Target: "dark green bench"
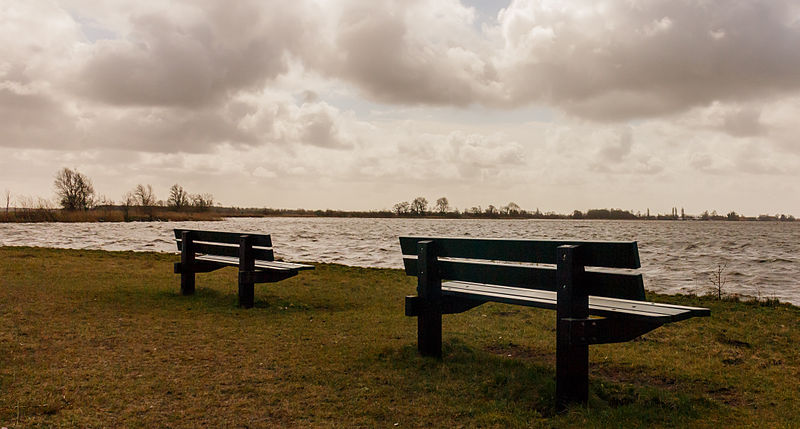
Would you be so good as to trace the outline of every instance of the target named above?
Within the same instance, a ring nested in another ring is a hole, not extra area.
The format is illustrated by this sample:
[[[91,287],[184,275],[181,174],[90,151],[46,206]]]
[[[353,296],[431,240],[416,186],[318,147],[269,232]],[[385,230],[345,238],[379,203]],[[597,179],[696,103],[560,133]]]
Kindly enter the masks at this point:
[[[174,233],[178,248],[181,252],[181,261],[174,264],[174,272],[181,274],[181,294],[190,296],[195,290],[195,274],[209,272],[228,266],[239,266],[238,284],[239,305],[250,309],[254,304],[254,284],[280,281],[297,275],[300,270],[314,269],[311,265],[275,261],[270,235],[228,232],[175,229]]]
[[[417,296],[406,296],[405,315],[418,317],[418,348],[421,355],[441,357],[442,331],[442,315],[463,312],[487,302],[497,302],[556,310],[556,407],[561,411],[571,402],[587,403],[588,398],[588,345],[629,341],[664,324],[699,316],[710,316],[710,309],[646,302],[641,274],[630,271],[640,267],[637,242],[553,241],[453,238],[400,237],[406,274],[418,277]]]

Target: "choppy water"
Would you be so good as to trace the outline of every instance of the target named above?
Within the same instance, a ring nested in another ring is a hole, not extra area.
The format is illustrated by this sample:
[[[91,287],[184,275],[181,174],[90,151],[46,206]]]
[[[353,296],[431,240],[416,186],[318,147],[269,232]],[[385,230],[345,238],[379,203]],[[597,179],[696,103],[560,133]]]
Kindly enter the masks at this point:
[[[172,234],[172,228],[192,228],[272,234],[276,256],[295,261],[331,262],[358,266],[400,268],[402,263],[397,237],[401,235],[430,235],[545,239],[638,240],[646,289],[654,291],[673,293],[681,292],[704,293],[713,285],[711,277],[723,264],[724,291],[766,298],[774,298],[800,305],[800,222],[700,222],[519,220],[350,219],[346,218],[237,218],[218,222],[79,223],[0,224],[0,245],[20,245],[64,248],[176,252]]]

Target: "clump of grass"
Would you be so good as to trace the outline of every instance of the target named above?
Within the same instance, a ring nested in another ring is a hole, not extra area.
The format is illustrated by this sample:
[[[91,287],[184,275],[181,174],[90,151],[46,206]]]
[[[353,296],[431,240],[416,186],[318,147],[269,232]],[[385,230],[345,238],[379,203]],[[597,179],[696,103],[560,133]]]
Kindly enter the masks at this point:
[[[551,311],[490,304],[444,319],[444,360],[422,358],[415,352],[416,319],[403,316],[403,296],[414,293],[415,282],[400,271],[318,264],[316,269],[279,283],[257,286],[255,309],[236,308],[236,269],[229,268],[198,276],[195,296],[181,297],[177,277],[172,272],[175,255],[0,247],[0,427],[62,426],[113,426],[178,427],[217,426],[471,427],[746,426],[797,427],[800,423],[796,382],[800,368],[800,310],[787,304],[768,307],[756,303],[684,296],[649,295],[650,300],[712,307],[712,317],[670,324],[629,343],[591,347],[589,408],[573,407],[565,414],[554,413],[555,315]]]

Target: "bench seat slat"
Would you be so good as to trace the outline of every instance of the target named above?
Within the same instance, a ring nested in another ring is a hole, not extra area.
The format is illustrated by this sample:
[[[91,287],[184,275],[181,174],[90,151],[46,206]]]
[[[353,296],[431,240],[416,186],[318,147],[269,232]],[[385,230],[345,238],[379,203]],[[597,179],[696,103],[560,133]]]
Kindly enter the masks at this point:
[[[708,309],[698,308],[603,297],[589,296],[589,313],[596,316],[611,317],[622,317],[629,319],[665,323],[678,321],[697,316],[706,316],[710,314]],[[557,293],[553,291],[537,290],[505,286],[458,281],[451,281],[442,283],[442,294],[471,298],[486,298],[486,300],[549,309],[556,309],[557,303]]]
[[[271,236],[263,234],[242,233],[215,231],[208,231],[185,229],[174,229],[174,234],[176,239],[180,239],[183,231],[188,231],[192,233],[193,240],[211,242],[233,244],[238,244],[241,236],[246,235],[252,237],[254,247],[255,246],[268,247],[272,247]]]
[[[296,271],[313,269],[314,267],[310,265],[301,264],[279,261],[255,260],[255,268],[274,270]],[[239,262],[238,257],[234,257],[214,255],[200,255],[195,258],[202,261],[214,262],[227,265],[238,266]]]
[[[434,240],[436,244],[436,253],[440,257],[476,259],[555,264],[556,250],[560,245],[580,245],[584,254],[586,266],[635,269],[640,268],[638,246],[635,241],[625,242],[562,240],[489,239],[485,238],[434,238],[411,236],[409,237],[400,237],[401,248],[403,255],[416,255],[417,242],[425,240]]]

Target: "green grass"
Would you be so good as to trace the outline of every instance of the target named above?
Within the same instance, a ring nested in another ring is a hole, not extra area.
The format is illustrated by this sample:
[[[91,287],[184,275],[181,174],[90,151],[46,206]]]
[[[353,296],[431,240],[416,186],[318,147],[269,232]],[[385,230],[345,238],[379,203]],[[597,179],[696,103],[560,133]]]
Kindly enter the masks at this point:
[[[594,346],[590,350],[590,402],[588,408],[573,407],[565,414],[554,414],[554,311],[490,304],[444,319],[444,360],[425,359],[416,354],[416,319],[403,316],[403,297],[414,292],[415,282],[398,270],[356,268],[323,264],[281,283],[256,286],[256,308],[245,310],[236,307],[235,268],[198,275],[196,296],[180,296],[178,276],[171,272],[176,255],[0,247],[0,427],[267,427],[532,427],[715,427],[732,426],[799,427],[800,309],[787,305],[769,305],[681,296],[649,296],[652,300],[712,307],[712,316],[664,326],[630,343]]]

